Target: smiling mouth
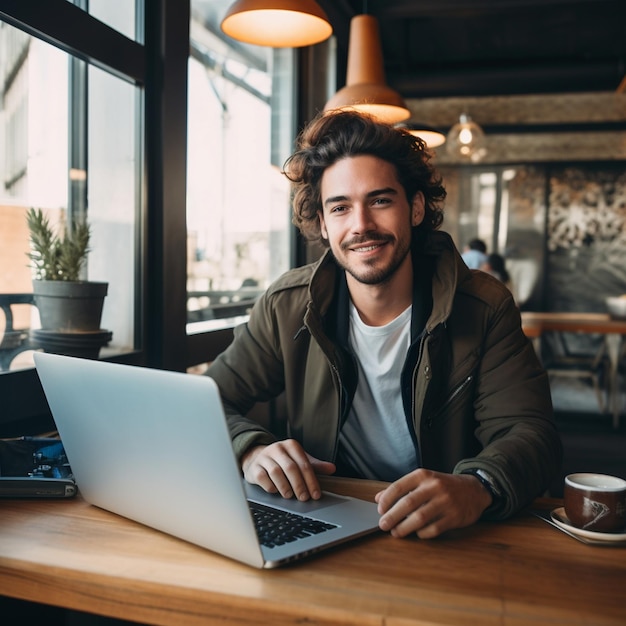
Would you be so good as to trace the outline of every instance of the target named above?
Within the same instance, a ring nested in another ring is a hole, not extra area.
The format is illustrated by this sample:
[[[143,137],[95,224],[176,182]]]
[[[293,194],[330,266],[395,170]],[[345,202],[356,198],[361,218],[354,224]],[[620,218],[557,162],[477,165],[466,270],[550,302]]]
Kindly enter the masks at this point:
[[[378,244],[374,244],[367,246],[365,246],[350,248],[353,252],[362,253],[364,253],[372,251],[377,249],[383,246],[385,244],[382,243]]]
[[[362,239],[360,241],[356,238],[351,241],[345,242],[342,246],[342,250],[363,254],[377,250],[390,243],[390,239],[382,237],[374,237],[370,236]]]

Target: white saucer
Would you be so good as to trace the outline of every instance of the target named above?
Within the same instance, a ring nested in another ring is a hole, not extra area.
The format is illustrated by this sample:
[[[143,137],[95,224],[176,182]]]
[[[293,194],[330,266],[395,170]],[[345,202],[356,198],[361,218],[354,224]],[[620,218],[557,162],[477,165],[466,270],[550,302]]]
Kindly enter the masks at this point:
[[[560,507],[551,511],[551,517],[554,523],[565,530],[572,533],[585,538],[609,542],[613,542],[617,543],[626,542],[626,532],[604,532],[590,531],[578,528],[572,525],[565,513],[564,507]]]

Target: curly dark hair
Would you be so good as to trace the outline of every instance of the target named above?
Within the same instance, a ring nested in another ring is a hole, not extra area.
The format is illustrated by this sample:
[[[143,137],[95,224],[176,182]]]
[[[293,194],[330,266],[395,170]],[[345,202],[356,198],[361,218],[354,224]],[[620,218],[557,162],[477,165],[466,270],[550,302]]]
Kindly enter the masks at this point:
[[[306,126],[298,137],[297,149],[286,161],[283,169],[292,186],[293,222],[307,240],[316,241],[327,247],[328,243],[321,235],[318,212],[322,210],[321,191],[321,178],[327,168],[343,158],[361,155],[371,155],[387,161],[395,166],[399,180],[410,204],[416,192],[423,192],[425,200],[425,217],[418,229],[436,230],[443,222],[442,203],[446,196],[441,177],[430,162],[432,156],[422,140],[410,134],[407,130],[375,121],[372,117],[352,110],[327,112],[319,115]]]

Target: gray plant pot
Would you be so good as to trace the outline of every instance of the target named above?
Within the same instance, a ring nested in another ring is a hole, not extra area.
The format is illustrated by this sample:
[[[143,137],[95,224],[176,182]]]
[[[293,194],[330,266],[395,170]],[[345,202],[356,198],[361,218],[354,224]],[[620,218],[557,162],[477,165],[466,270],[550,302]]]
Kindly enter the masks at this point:
[[[91,332],[100,330],[100,326],[104,302],[108,289],[108,283],[83,281],[76,282],[66,281],[45,281],[33,280],[33,290],[35,303],[39,311],[41,326],[43,330],[54,330],[66,332]]]

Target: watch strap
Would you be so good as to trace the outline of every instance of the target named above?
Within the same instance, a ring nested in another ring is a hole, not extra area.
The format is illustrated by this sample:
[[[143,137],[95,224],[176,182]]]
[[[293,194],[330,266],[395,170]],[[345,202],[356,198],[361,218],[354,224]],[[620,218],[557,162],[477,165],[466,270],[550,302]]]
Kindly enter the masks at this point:
[[[494,502],[503,497],[503,493],[495,480],[489,473],[481,469],[473,469],[463,473],[471,474],[476,477],[490,494]]]

